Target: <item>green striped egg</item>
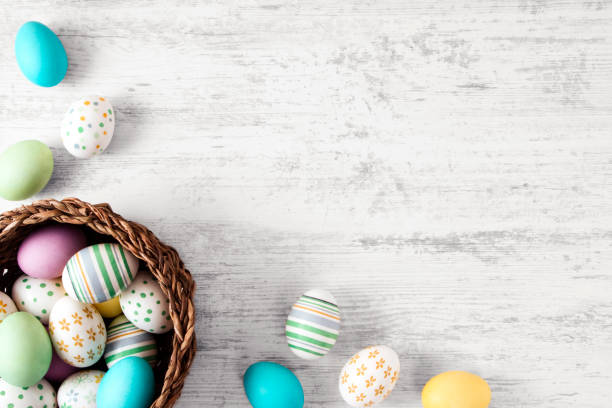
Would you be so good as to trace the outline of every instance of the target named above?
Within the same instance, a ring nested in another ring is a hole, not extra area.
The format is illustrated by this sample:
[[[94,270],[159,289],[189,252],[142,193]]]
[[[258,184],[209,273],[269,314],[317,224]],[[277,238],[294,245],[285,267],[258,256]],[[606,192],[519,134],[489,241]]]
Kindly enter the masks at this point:
[[[108,337],[104,357],[106,363],[109,369],[116,363],[125,358],[134,356],[143,358],[153,367],[158,360],[158,352],[156,342],[153,335],[143,330],[136,327],[122,314],[113,320],[108,327]]]
[[[289,346],[292,352],[301,358],[309,360],[320,358],[329,352],[336,342],[340,328],[340,311],[333,296],[328,291],[316,289],[304,293],[293,306],[286,322],[286,335]]]
[[[115,297],[130,285],[138,272],[138,259],[128,251],[118,244],[114,243],[105,243],[90,246],[81,250],[70,258],[64,269],[62,277],[64,288],[71,297],[83,303],[93,304],[107,301]]]

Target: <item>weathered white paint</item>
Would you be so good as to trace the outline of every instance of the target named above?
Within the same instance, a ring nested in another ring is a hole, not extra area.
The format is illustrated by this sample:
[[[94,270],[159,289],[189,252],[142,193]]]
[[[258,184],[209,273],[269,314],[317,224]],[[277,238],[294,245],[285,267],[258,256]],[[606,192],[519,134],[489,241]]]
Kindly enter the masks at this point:
[[[336,380],[344,361],[359,348],[374,343],[388,344],[402,355],[401,380],[384,407],[420,407],[420,389],[431,375],[451,369],[471,370],[488,379],[493,391],[493,407],[602,408],[612,401],[612,250],[612,42],[612,5],[610,1],[538,0],[456,1],[358,0],[195,1],[14,1],[2,5],[0,24],[0,147],[31,137],[51,144],[57,161],[53,181],[37,198],[75,196],[93,202],[109,201],[117,212],[147,225],[180,252],[198,282],[198,355],[178,407],[246,407],[240,376],[250,363],[267,358],[292,367],[303,382],[309,407],[343,407]],[[337,297],[343,312],[343,331],[331,355],[315,363],[300,362],[286,347],[282,328],[290,305],[305,289],[325,286]],[[78,161],[62,149],[59,133],[61,117],[73,99],[95,92],[108,96],[118,111],[117,134],[107,153],[95,160]],[[59,34],[71,59],[68,78],[57,88],[43,89],[30,85],[16,68],[12,40],[22,22],[40,19]],[[2,201],[2,210],[18,205]]]

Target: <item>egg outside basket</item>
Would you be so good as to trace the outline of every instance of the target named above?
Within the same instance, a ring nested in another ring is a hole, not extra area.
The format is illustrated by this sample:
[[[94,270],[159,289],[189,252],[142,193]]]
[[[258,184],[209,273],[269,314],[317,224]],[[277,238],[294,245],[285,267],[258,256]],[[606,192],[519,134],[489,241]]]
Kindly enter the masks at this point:
[[[175,329],[164,335],[157,336],[161,361],[155,369],[156,385],[156,398],[151,408],[165,408],[173,406],[180,394],[196,351],[195,330],[195,314],[193,300],[195,285],[190,273],[185,267],[176,250],[164,244],[147,228],[137,223],[126,220],[114,212],[108,204],[90,204],[75,198],[68,198],[60,201],[51,199],[37,201],[31,204],[0,214],[0,290],[10,295],[10,290],[14,282],[22,273],[17,266],[16,257],[17,249],[24,238],[37,226],[53,222],[65,223],[84,226],[90,242],[117,242],[141,260],[141,268],[145,265],[158,281],[162,290],[170,299],[170,313]]]

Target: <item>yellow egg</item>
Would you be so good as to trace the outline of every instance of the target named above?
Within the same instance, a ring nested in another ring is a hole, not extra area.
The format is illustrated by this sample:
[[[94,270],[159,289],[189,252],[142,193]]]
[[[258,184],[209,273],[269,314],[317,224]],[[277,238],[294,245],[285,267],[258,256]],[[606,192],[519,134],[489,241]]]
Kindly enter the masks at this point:
[[[117,316],[122,313],[122,311],[119,300],[118,296],[111,299],[101,303],[94,304],[94,305],[101,315],[105,318],[113,318]]]
[[[422,403],[424,408],[487,408],[491,399],[491,392],[487,382],[477,375],[462,371],[450,371],[438,375],[430,379],[422,390]]]

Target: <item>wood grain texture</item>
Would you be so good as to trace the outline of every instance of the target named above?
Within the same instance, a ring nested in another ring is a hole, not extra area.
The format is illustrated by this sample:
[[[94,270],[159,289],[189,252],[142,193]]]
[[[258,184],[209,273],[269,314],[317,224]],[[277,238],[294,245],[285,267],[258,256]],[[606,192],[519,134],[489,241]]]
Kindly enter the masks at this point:
[[[612,400],[610,364],[612,357],[612,188],[612,5],[610,1],[539,0],[452,1],[358,0],[183,1],[14,1],[1,7],[0,18],[0,148],[31,137],[50,144],[57,160],[53,180],[37,198],[75,196],[91,202],[110,202],[116,212],[144,224],[179,251],[198,283],[198,355],[178,407],[247,407],[240,377],[255,360],[275,360],[293,369],[304,384],[308,407],[344,407],[336,387],[339,371],[349,355],[370,344],[388,344],[401,355],[402,377],[384,407],[420,407],[420,390],[429,377],[445,370],[462,369],[481,374],[493,388],[493,407],[603,408]],[[283,332],[289,306],[303,291],[324,286],[337,297],[343,314],[343,330],[331,355],[313,364],[298,360],[287,348]],[[92,92],[108,96],[118,112],[116,136],[105,155],[90,161],[75,160],[61,147],[59,124],[70,102]],[[37,88],[21,77],[13,53],[14,35],[23,22],[37,19],[57,31],[67,50],[71,66],[65,82],[52,89]],[[18,205],[2,200],[2,210]]]

